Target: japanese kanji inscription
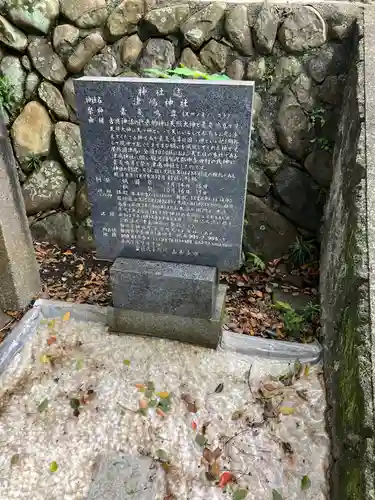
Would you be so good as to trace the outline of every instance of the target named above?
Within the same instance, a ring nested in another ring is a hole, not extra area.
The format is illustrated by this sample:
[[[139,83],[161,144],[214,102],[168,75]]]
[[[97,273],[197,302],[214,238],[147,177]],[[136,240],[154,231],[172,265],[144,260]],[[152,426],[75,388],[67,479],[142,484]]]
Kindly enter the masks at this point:
[[[84,77],[75,81],[78,115],[80,121],[86,172],[98,258],[111,260],[120,257],[190,263],[217,267],[224,270],[238,267],[241,255],[242,234],[250,142],[253,90],[253,82]]]

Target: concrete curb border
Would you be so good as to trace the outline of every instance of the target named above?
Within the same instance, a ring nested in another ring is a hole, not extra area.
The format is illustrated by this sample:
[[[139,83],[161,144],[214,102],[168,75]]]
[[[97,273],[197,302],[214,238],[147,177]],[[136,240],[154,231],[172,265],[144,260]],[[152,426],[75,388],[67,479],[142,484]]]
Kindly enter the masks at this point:
[[[0,346],[0,374],[5,371],[11,361],[23,348],[25,344],[37,329],[41,320],[45,318],[61,317],[67,311],[71,312],[72,317],[77,320],[98,322],[104,325],[108,326],[108,318],[113,308],[82,304],[76,304],[44,299],[39,299],[35,303],[33,308],[24,316],[20,322],[11,332]],[[321,348],[319,343],[306,344],[264,339],[237,334],[224,330],[219,350],[236,352],[243,355],[271,359],[275,359],[292,363],[297,359],[304,363],[318,363],[321,359]]]

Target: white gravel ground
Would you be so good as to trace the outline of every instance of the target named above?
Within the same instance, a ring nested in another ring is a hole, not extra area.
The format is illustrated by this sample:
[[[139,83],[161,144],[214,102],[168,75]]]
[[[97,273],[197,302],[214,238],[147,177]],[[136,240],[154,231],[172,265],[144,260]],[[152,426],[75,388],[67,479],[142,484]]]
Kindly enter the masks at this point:
[[[248,489],[247,499],[271,500],[276,489],[284,500],[322,500],[328,498],[325,475],[327,466],[329,444],[324,421],[325,398],[318,367],[313,367],[290,386],[278,382],[264,388],[271,375],[276,376],[286,372],[288,365],[280,362],[251,358],[231,352],[214,351],[160,339],[109,335],[102,324],[59,319],[51,323],[45,320],[34,337],[0,377],[0,500],[78,500],[87,498],[96,454],[109,450],[120,450],[129,454],[157,457],[159,448],[164,450],[170,464],[167,472],[157,464],[156,478],[158,495],[155,499],[173,498],[180,500],[214,500],[233,499],[239,489]],[[218,465],[221,473],[230,470],[237,481],[223,489],[204,475],[208,465],[202,461],[203,449],[195,441],[197,434],[202,434],[202,425],[205,429],[206,446],[212,450],[219,446],[222,450]],[[150,410],[146,416],[137,413],[140,398],[144,397],[135,385],[152,381],[156,390],[171,393],[172,409],[163,417]],[[263,386],[263,395],[271,401],[276,418],[267,418],[262,425],[264,400],[257,400],[258,388]],[[74,416],[70,401],[92,391],[91,400],[79,408],[79,417]],[[198,415],[190,412],[181,397],[187,393],[198,408]],[[306,475],[311,482],[311,486],[301,492],[301,480]],[[38,412],[38,405],[48,397],[48,407]],[[50,470],[51,462],[56,462],[58,468],[55,473]],[[222,382],[224,387],[221,393],[213,392]],[[47,340],[53,335],[57,341],[49,346]],[[251,365],[250,385],[246,375]]]

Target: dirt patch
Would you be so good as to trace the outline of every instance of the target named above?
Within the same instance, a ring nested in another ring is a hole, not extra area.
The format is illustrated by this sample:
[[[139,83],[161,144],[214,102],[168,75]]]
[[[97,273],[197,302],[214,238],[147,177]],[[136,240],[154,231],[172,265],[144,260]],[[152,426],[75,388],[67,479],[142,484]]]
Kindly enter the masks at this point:
[[[221,282],[228,285],[226,313],[228,317],[227,324],[228,329],[239,333],[278,339],[309,342],[316,338],[319,332],[319,312],[315,306],[304,315],[304,322],[291,313],[275,307],[275,294],[279,291],[289,295],[286,300],[293,303],[293,298],[306,297],[306,305],[316,303],[319,270],[318,265],[302,266],[296,270],[292,270],[284,258],[269,263],[263,270],[255,270],[245,266],[238,272],[221,274]],[[34,243],[40,268],[44,291],[41,297],[71,302],[104,305],[111,305],[111,294],[109,282],[109,271],[111,262],[97,260],[94,252],[84,252],[74,247],[63,249],[53,245]],[[285,316],[286,312],[290,321],[286,325]],[[293,328],[293,322],[298,324]]]

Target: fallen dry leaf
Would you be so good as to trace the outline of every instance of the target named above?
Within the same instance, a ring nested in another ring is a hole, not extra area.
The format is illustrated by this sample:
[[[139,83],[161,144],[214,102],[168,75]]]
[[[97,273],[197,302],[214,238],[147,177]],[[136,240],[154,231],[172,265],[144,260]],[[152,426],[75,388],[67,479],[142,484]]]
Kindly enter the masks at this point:
[[[213,460],[213,455],[210,449],[208,448],[204,448],[203,453],[203,458],[210,464]]]
[[[139,401],[139,407],[142,409],[147,409],[148,405],[148,401],[146,399],[142,398]]]
[[[215,461],[210,467],[210,473],[216,477],[217,479],[220,475],[220,467],[217,461]]]
[[[189,412],[193,413],[197,413],[198,410],[195,401],[190,394],[183,394],[182,393],[181,398],[185,403]]]
[[[163,391],[161,392],[157,392],[156,395],[163,399],[165,399],[169,397],[169,392]]]
[[[57,339],[56,336],[50,336],[47,340],[48,345],[52,345],[52,344],[56,343]]]
[[[280,386],[275,382],[267,382],[263,384],[263,388],[270,392],[274,391],[280,388]]]
[[[286,415],[290,415],[295,412],[296,409],[293,402],[287,401],[286,401],[282,403],[278,409],[281,414]]]
[[[71,314],[69,311],[65,313],[63,317],[63,321],[69,321]]]
[[[216,387],[214,392],[216,393],[220,393],[222,392],[224,388],[224,384],[223,383],[219,383],[221,384],[217,384],[219,385]]]
[[[162,417],[166,417],[167,415],[162,409],[158,407],[157,409],[156,407],[156,414]]]
[[[230,472],[223,472],[219,480],[218,486],[221,488],[224,488],[228,483],[233,482],[233,480],[234,478],[232,473]]]

